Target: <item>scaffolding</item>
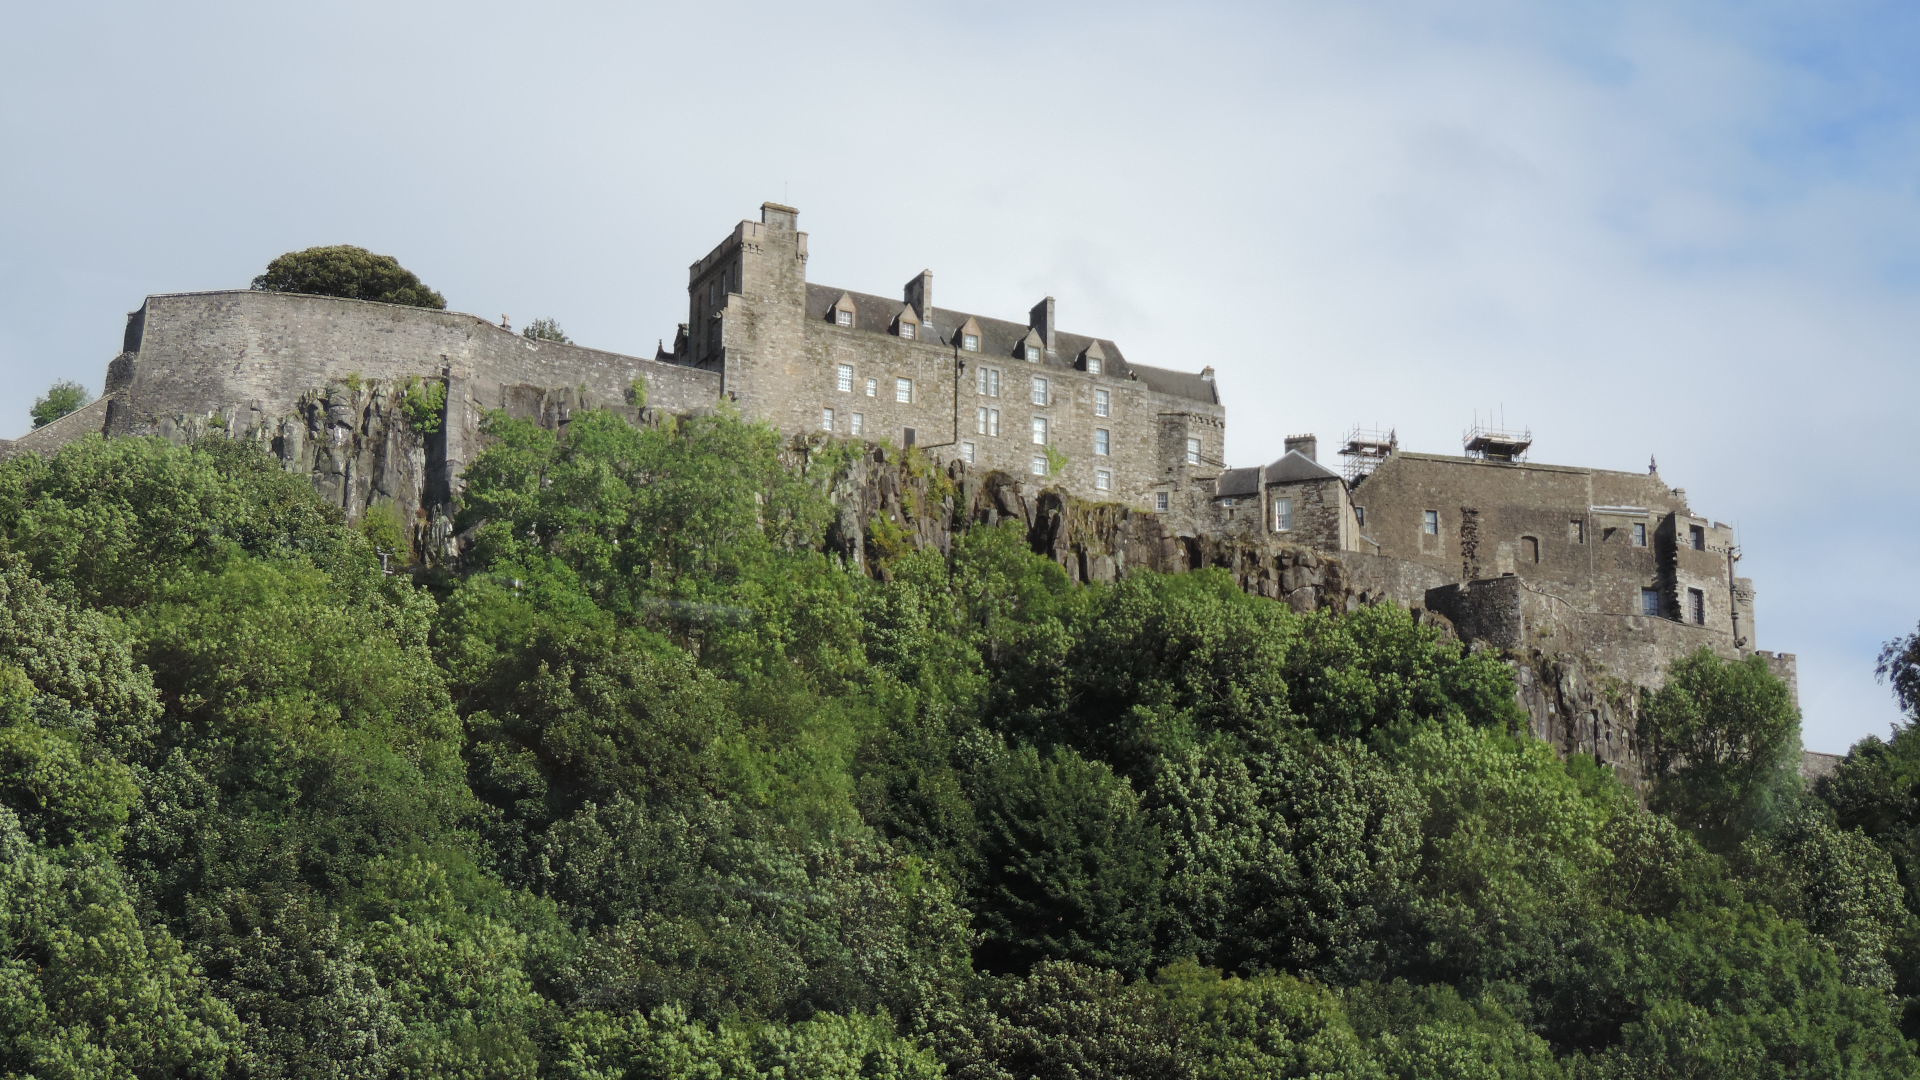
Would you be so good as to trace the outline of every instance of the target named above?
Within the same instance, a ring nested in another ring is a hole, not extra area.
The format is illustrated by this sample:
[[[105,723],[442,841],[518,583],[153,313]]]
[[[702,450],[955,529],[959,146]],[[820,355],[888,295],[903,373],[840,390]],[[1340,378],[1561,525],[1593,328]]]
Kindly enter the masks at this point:
[[[1392,429],[1384,430],[1356,427],[1346,434],[1339,454],[1343,459],[1342,473],[1350,486],[1368,475],[1397,449],[1397,432]]]
[[[1530,429],[1514,430],[1483,425],[1477,422],[1463,432],[1462,443],[1466,456],[1486,461],[1501,462],[1524,462],[1532,440]]]

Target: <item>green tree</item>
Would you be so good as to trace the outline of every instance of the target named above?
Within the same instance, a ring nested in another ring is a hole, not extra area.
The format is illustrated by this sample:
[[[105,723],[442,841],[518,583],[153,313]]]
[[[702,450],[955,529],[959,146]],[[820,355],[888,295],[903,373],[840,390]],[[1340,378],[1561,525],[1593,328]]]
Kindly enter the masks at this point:
[[[977,915],[987,936],[978,952],[986,965],[999,970],[1018,970],[1040,959],[1073,959],[1132,973],[1144,972],[1150,960],[1151,937],[1161,917],[1160,890],[1167,865],[1161,839],[1125,778],[1063,746],[1044,754],[1032,747],[1019,747],[994,758],[973,780],[980,819],[982,877],[976,897]]]
[[[1738,661],[1723,660],[1704,649],[1671,665],[1665,685],[1644,700],[1639,726],[1647,776],[1652,781],[1649,805],[1698,831],[1711,848],[1730,850],[1750,833],[1767,830],[1798,790],[1799,717],[1787,686],[1771,673],[1763,657],[1750,656]]]
[[[1920,721],[1920,629],[1913,634],[1887,642],[1880,653],[1876,673],[1879,678],[1890,683],[1901,706],[1911,716]]]
[[[523,327],[522,334],[525,338],[536,340],[568,344],[572,344],[572,339],[566,334],[554,319],[544,317],[535,319]]]
[[[1288,975],[1261,975],[1244,978],[1224,978],[1189,961],[1162,970],[1154,979],[1156,989],[1169,1001],[1177,1027],[1179,1056],[1188,1064],[1193,1080],[1238,1080],[1249,1077],[1313,1077],[1328,1080],[1385,1080],[1385,1074],[1351,1027],[1338,994]]]
[[[1272,740],[1219,738],[1162,762],[1146,799],[1169,850],[1167,954],[1192,955],[1234,970],[1312,971],[1335,978],[1375,963],[1384,923],[1397,914],[1405,887],[1417,868],[1422,806],[1411,785],[1355,741],[1323,745],[1308,737],[1293,735]]]
[[[81,384],[70,380],[59,380],[54,383],[45,394],[36,399],[30,411],[34,428],[38,428],[75,411],[89,403],[92,394]]]
[[[975,998],[949,1016],[936,1034],[936,1044],[952,1080],[1027,1080],[1038,1076],[1055,1080],[1187,1080],[1192,1074],[1180,1048],[1176,1016],[1166,999],[1146,982],[1129,983],[1116,972],[1065,961],[1044,961],[1026,975],[985,980]]]
[[[403,268],[392,256],[375,254],[355,245],[320,246],[284,254],[271,261],[265,273],[253,278],[252,289],[258,291],[301,293],[357,299],[433,309],[445,309],[445,298],[422,283],[417,276]]]

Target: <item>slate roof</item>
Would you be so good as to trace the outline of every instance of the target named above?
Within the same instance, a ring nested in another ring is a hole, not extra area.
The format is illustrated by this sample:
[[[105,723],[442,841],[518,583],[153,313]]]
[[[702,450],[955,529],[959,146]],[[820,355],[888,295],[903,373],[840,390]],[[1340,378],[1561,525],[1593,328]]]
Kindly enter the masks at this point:
[[[1339,479],[1338,474],[1310,459],[1297,450],[1292,450],[1265,468],[1265,483],[1270,484],[1287,483],[1314,480]]]
[[[1259,466],[1228,469],[1221,473],[1216,481],[1215,497],[1237,497],[1258,495],[1261,487],[1261,475],[1262,471]]]
[[[1097,340],[1105,356],[1103,371],[1108,376],[1121,379],[1136,378],[1153,391],[1216,405],[1219,399],[1213,383],[1193,374],[1129,363],[1113,340],[1055,331],[1055,349],[1042,364],[1063,369],[1078,369],[1080,353]],[[1027,362],[1018,350],[1032,329],[1026,324],[937,307],[921,330],[922,340],[950,344],[958,328],[972,318],[981,331],[980,357]],[[842,295],[849,296],[856,307],[854,328],[884,333],[890,332],[896,315],[907,305],[904,300],[807,283],[806,316],[809,320],[828,321],[828,314]]]

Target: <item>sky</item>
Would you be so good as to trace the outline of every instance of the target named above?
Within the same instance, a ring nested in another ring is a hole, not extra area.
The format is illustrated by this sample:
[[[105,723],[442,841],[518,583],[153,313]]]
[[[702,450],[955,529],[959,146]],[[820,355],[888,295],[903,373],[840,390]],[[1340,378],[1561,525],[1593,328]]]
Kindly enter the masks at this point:
[[[1111,337],[1138,363],[1219,373],[1233,464],[1277,458],[1285,433],[1317,432],[1324,448],[1355,426],[1395,428],[1405,449],[1457,453],[1462,430],[1490,416],[1534,433],[1533,461],[1639,471],[1653,458],[1699,512],[1736,526],[1757,592],[1758,645],[1799,655],[1805,745],[1833,753],[1900,720],[1872,667],[1881,644],[1920,625],[1920,484],[1913,419],[1920,399],[1920,5],[1907,2],[1422,2],[795,4],[113,3],[73,0],[10,11],[0,68],[0,436],[26,430],[29,404],[57,378],[99,387],[131,311],[150,293],[243,287],[282,251],[347,242],[394,255],[463,312],[556,319],[581,344],[646,355],[685,318],[686,268],[768,200],[795,205],[812,240],[809,279],[884,294],[931,268],[937,305],[1015,319],[1052,294],[1063,330]]]

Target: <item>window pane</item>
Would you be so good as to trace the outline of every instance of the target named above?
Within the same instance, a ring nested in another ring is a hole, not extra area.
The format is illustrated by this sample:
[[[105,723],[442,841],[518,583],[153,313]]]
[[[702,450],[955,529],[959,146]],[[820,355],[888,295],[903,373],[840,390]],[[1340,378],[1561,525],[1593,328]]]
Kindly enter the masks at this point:
[[[1035,417],[1032,421],[1032,441],[1037,444],[1046,444],[1048,440],[1048,420],[1044,417]]]
[[[910,403],[912,399],[912,379],[900,378],[896,382],[896,401],[900,403]]]
[[[850,433],[857,436],[863,434],[863,414],[856,412],[851,414],[850,419]]]
[[[1049,393],[1048,380],[1044,378],[1034,378],[1032,384],[1031,400],[1033,404],[1044,406],[1049,404]]]
[[[1110,433],[1108,429],[1096,429],[1094,435],[1094,454],[1103,456],[1110,455]]]
[[[1110,396],[1108,391],[1096,389],[1094,393],[1094,409],[1097,417],[1106,417],[1110,415]]]
[[[822,414],[821,425],[822,429],[830,431],[834,430],[835,426],[835,417],[833,408],[824,408]]]
[[[844,392],[851,392],[854,380],[854,370],[852,365],[842,364],[837,367],[837,390]]]
[[[1036,455],[1031,459],[1030,466],[1030,471],[1033,475],[1040,476],[1044,476],[1048,474],[1047,460],[1043,455]]]
[[[1095,486],[1097,490],[1110,490],[1112,475],[1110,471],[1106,470],[1097,470],[1095,476]]]

